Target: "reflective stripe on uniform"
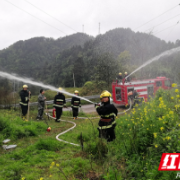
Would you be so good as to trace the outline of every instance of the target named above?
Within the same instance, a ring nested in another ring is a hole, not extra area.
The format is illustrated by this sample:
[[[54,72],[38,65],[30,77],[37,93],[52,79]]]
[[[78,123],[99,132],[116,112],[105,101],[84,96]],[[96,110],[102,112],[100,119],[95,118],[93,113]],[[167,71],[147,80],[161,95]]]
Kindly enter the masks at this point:
[[[113,123],[107,126],[100,126],[97,128],[102,129],[106,129],[111,128],[115,123],[116,125],[116,121],[115,120],[112,122]]]
[[[22,105],[27,106],[28,104],[29,103],[18,102]]]
[[[101,115],[102,119],[103,117],[107,117],[107,118],[111,116],[116,116],[116,114],[114,113],[112,113],[108,115]]]
[[[109,126],[99,126],[99,129],[107,129],[112,127],[112,125],[107,125]]]
[[[61,99],[60,99],[56,99],[56,101],[65,101]]]
[[[52,106],[59,107],[63,107],[63,105],[52,104],[54,105]]]
[[[79,108],[79,106],[71,106],[74,108]]]

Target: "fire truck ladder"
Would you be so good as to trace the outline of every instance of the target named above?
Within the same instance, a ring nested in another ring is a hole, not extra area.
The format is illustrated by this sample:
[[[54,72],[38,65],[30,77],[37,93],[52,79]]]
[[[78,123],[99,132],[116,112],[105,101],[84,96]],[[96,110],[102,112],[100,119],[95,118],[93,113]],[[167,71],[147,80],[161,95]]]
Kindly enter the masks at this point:
[[[121,90],[121,98],[123,102],[126,102],[126,95],[127,93],[125,91],[125,87],[122,87]]]

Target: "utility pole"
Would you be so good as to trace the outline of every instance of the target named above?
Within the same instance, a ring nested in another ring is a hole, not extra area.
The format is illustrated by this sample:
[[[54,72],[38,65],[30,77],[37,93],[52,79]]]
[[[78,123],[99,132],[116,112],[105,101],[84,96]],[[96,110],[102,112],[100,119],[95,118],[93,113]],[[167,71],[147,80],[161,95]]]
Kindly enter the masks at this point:
[[[100,34],[100,21],[99,23],[99,36]]]
[[[74,72],[73,75],[74,86],[75,88],[75,83]]]
[[[82,33],[84,33],[84,23],[82,26]]]
[[[15,81],[14,79],[12,83],[13,85],[13,97],[14,99],[15,89]]]

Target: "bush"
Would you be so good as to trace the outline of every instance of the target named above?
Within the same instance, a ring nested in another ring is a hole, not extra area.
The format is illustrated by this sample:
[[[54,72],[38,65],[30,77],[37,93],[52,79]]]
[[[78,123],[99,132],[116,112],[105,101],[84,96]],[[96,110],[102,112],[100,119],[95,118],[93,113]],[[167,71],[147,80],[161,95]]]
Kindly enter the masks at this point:
[[[61,143],[55,139],[49,138],[47,139],[41,139],[35,144],[37,145],[35,145],[38,150],[42,150],[53,151],[58,151],[58,150],[62,149],[62,148],[64,145],[65,144]]]
[[[46,124],[33,121],[29,121],[29,122],[24,121],[19,117],[12,117],[11,112],[4,115],[5,116],[0,115],[0,133],[2,133],[4,137],[5,138],[18,139],[25,137],[32,136],[37,136],[39,133],[40,132],[46,131],[47,127],[47,125]]]
[[[102,139],[98,139],[100,138],[97,139],[92,142],[92,141],[88,143],[87,144],[86,148],[85,149],[86,152],[88,152],[88,154],[93,155],[93,158],[97,159],[102,160],[102,158],[106,157],[107,153],[108,153],[108,149],[107,145],[106,140]]]
[[[81,95],[85,96],[86,95],[92,95],[99,94],[102,90],[102,86],[98,86],[94,81],[87,81],[82,88]]]

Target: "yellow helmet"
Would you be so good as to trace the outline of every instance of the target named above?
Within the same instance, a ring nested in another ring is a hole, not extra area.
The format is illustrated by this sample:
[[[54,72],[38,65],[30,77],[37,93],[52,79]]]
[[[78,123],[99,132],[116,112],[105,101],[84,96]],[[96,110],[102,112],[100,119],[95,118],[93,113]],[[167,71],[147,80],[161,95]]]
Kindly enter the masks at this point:
[[[100,98],[108,97],[112,97],[111,93],[106,90],[102,92],[100,96]]]
[[[61,91],[63,90],[61,87],[57,88]]]
[[[75,90],[74,93],[78,94],[80,92],[77,90]]]
[[[125,75],[127,75],[127,72],[125,72]]]
[[[120,75],[122,75],[121,71],[119,74]]]
[[[102,95],[104,92],[108,92],[109,91],[106,90],[102,91],[102,92],[100,96],[100,99],[102,99]]]
[[[27,85],[23,85],[23,88],[28,88],[28,86]]]

